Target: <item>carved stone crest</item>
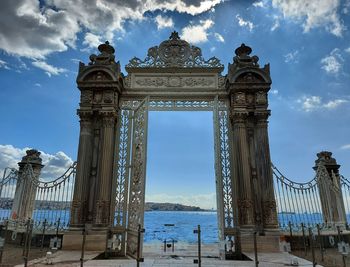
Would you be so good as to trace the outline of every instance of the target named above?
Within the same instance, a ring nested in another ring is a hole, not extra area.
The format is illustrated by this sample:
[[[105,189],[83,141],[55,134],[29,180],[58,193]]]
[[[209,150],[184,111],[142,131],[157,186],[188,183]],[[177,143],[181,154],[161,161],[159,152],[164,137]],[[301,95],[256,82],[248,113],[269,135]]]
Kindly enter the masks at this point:
[[[210,68],[223,68],[223,66],[217,58],[213,57],[208,60],[204,60],[201,49],[195,46],[191,46],[189,43],[184,40],[180,39],[178,33],[174,31],[171,35],[169,39],[164,41],[158,46],[151,47],[148,51],[147,57],[143,60],[135,57],[129,61],[129,62],[126,66],[126,70],[133,68],[142,68],[153,67],[157,68],[172,67],[181,67],[185,68],[196,67],[203,68],[201,67]]]
[[[84,90],[83,92],[82,90],[81,97],[81,103],[84,104],[90,104],[92,102],[93,92],[90,90]]]
[[[194,87],[207,87],[214,86],[215,82],[213,77],[190,77],[172,76],[169,76],[165,77],[136,77],[135,79],[135,83],[140,87]]]
[[[267,95],[264,91],[260,91],[256,93],[256,104],[266,104],[267,102]]]
[[[245,93],[240,92],[235,94],[235,98],[234,102],[237,104],[245,104],[246,100],[245,95]]]

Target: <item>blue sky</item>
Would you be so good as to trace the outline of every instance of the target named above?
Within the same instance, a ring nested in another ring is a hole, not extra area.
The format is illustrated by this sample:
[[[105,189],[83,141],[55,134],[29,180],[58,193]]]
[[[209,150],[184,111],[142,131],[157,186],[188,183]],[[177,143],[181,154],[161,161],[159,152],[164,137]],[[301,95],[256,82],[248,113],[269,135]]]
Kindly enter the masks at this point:
[[[174,29],[185,39],[201,48],[205,59],[216,55],[225,66],[223,76],[227,71],[227,64],[232,61],[235,48],[244,43],[252,47],[253,53],[259,56],[261,64],[270,63],[273,84],[269,96],[271,111],[269,129],[272,160],[286,176],[294,180],[305,181],[314,177],[312,167],[318,151],[331,150],[339,163],[344,176],[350,177],[350,127],[350,34],[350,0],[280,0],[246,1],[168,0],[122,1],[102,0],[98,1],[68,0],[6,0],[1,2],[0,17],[0,112],[1,116],[0,147],[0,169],[8,165],[14,166],[27,147],[33,147],[43,151],[46,164],[54,164],[57,173],[67,167],[77,154],[79,127],[76,111],[79,101],[79,92],[75,83],[79,61],[88,62],[89,55],[96,52],[98,43],[108,40],[116,47],[116,57],[124,67],[133,56],[144,58],[149,48],[168,38]],[[167,178],[172,186],[171,192],[166,186],[149,186],[149,198],[173,200],[177,196],[182,202],[203,203],[210,207],[215,193],[213,183],[212,119],[210,113],[151,113],[150,117],[148,182],[162,175],[179,175]],[[202,183],[201,189],[191,194],[188,189],[201,179]],[[182,173],[185,169],[193,175],[193,181],[188,181]],[[186,189],[179,187],[179,181],[189,182]],[[194,159],[193,169],[189,169],[188,158]],[[173,135],[173,142],[169,142],[169,135]],[[202,140],[202,147],[197,140]]]

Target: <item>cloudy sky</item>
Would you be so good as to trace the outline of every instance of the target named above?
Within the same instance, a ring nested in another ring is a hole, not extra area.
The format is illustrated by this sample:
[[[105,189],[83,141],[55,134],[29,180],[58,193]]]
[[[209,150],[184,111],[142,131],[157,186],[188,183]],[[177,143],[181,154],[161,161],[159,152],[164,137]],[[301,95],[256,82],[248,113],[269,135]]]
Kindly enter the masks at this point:
[[[285,175],[295,180],[304,181],[311,179],[313,174],[312,166],[318,151],[331,150],[341,165],[341,173],[350,178],[350,87],[350,0],[265,0],[261,1],[237,0],[147,0],[143,1],[103,0],[2,0],[0,12],[0,112],[1,116],[0,147],[0,170],[8,165],[15,166],[27,147],[33,147],[43,151],[47,177],[55,175],[69,166],[77,154],[79,127],[76,111],[79,101],[79,94],[75,82],[79,61],[88,62],[89,55],[96,52],[97,44],[108,39],[116,48],[116,57],[123,67],[134,56],[144,58],[148,48],[168,38],[173,30],[177,30],[182,38],[202,48],[205,58],[217,56],[226,67],[234,55],[234,49],[244,42],[253,48],[253,53],[259,56],[261,64],[270,63],[273,82],[269,97],[272,113],[269,130],[272,159]],[[215,205],[213,158],[212,117],[210,113],[201,112],[185,113],[159,113],[150,113],[147,192],[149,200],[164,201],[164,200],[195,204],[210,208]],[[179,186],[186,180],[186,187]]]

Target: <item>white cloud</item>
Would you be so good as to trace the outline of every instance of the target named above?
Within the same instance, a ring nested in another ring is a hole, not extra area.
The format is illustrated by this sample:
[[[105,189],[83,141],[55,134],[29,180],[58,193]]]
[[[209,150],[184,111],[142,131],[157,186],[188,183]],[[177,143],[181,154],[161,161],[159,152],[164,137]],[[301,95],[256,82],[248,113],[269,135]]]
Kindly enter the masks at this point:
[[[209,194],[187,195],[182,195],[160,194],[146,195],[146,201],[149,202],[169,203],[173,203],[193,206],[197,206],[204,209],[212,209],[212,208],[216,209],[216,195],[215,193],[211,193]]]
[[[244,27],[246,27],[250,30],[248,31],[252,31],[254,27],[254,25],[251,21],[245,20],[238,14],[237,13],[236,17],[238,21],[239,26]]]
[[[349,100],[341,99],[335,99],[323,104],[323,108],[324,107],[328,109],[334,109],[341,105],[342,104],[349,102],[347,101]]]
[[[322,109],[325,109],[332,110],[336,108],[345,103],[348,103],[349,101],[345,99],[339,99],[331,100],[327,102],[323,102],[321,97],[319,96],[303,96],[297,100],[297,103],[301,105],[301,109],[307,112],[310,112]]]
[[[263,1],[256,1],[258,2],[254,2],[253,5],[255,7],[259,7],[264,8],[265,6]]]
[[[84,38],[83,45],[85,45],[89,48],[96,49],[102,42],[102,37],[98,35],[89,32],[87,33],[86,33]]]
[[[340,0],[320,0],[316,1],[294,0],[293,1],[287,0],[272,0],[272,6],[281,10],[285,18],[290,18],[291,20],[295,20],[299,21],[303,23],[303,27],[305,32],[309,32],[311,29],[319,27],[325,27],[327,31],[339,37],[341,36],[345,29],[345,27],[341,21],[338,13],[337,12],[340,5]]]
[[[41,87],[43,86],[39,83],[35,83],[35,86],[40,87]]]
[[[40,2],[37,0],[3,0],[0,12],[0,48],[10,54],[31,58],[43,60],[45,57],[53,52],[59,52],[66,51],[69,47],[75,48],[78,33],[83,29],[89,32],[99,32],[104,39],[108,40],[112,40],[116,31],[124,32],[123,23],[129,19],[135,21],[144,19],[144,12],[157,10],[166,11],[176,11],[193,15],[197,15],[210,10],[224,0],[150,0],[140,1],[136,0],[122,1],[103,0],[99,1],[69,0],[49,0]]]
[[[162,17],[161,15],[157,15],[155,18],[156,23],[157,25],[157,29],[159,30],[165,28],[172,28],[174,27],[174,23],[172,19],[173,18],[167,17]]]
[[[350,149],[350,144],[347,144],[342,146],[339,148],[345,150]]]
[[[350,47],[349,47],[345,49],[345,52],[350,53]]]
[[[271,94],[276,95],[280,92],[276,89],[273,90],[269,91]]]
[[[199,25],[189,25],[182,29],[182,33],[181,35],[182,39],[194,44],[198,43],[202,43],[208,41],[208,29],[210,29],[214,24],[213,20],[208,19],[206,20],[201,20]]]
[[[3,68],[7,70],[11,70],[10,69],[8,66],[7,62],[4,61],[0,59],[0,68]]]
[[[214,46],[212,47],[210,47],[210,52],[212,52],[213,53],[216,49],[216,47]]]
[[[288,63],[298,63],[299,56],[299,52],[300,51],[297,50],[293,51],[285,55],[284,54],[285,62]]]
[[[339,74],[342,69],[343,64],[344,60],[340,53],[340,50],[337,48],[335,48],[329,55],[321,59],[321,64],[322,64],[321,68],[325,70],[328,74],[335,74],[335,75]]]
[[[217,41],[225,43],[223,42],[225,42],[224,38],[221,34],[217,33],[214,33],[214,35]]]
[[[350,9],[350,0],[348,0],[344,3],[342,11],[344,14],[348,14]]]
[[[278,27],[279,29],[280,24],[279,17],[275,17],[274,22],[270,30],[273,31],[275,31]]]
[[[63,152],[60,151],[55,154],[49,154],[41,151],[41,158],[43,159],[42,164],[46,166],[42,170],[40,177],[45,180],[52,180],[62,175],[72,164],[73,160]],[[0,174],[2,177],[3,171],[6,167],[18,169],[18,162],[21,162],[22,157],[26,155],[26,150],[29,150],[31,148],[17,148],[11,145],[0,145]]]
[[[67,71],[66,69],[62,68],[60,68],[50,65],[44,61],[39,60],[37,61],[33,61],[32,64],[36,67],[41,69],[45,71],[46,74],[50,77],[52,76],[50,75],[58,75]]]

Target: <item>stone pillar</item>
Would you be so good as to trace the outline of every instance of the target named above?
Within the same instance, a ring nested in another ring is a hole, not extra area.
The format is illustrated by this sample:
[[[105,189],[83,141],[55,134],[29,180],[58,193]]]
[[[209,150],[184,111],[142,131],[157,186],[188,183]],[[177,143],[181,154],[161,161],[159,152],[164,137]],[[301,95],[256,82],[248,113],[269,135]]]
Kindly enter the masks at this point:
[[[346,216],[344,203],[342,194],[339,171],[340,165],[337,164],[336,159],[332,158],[332,153],[327,151],[323,151],[317,154],[318,159],[315,161],[315,165],[314,169],[318,175],[318,185],[323,216],[325,223],[330,226],[345,226],[346,222]]]
[[[21,162],[18,163],[19,167],[19,179],[17,182],[13,204],[11,214],[11,219],[25,220],[32,217],[35,206],[36,188],[35,181],[38,181],[41,171],[44,166],[41,164],[43,160],[39,157],[41,153],[34,149],[26,150],[26,156],[23,157]]]
[[[237,112],[233,111],[231,114],[232,118],[233,130],[233,175],[234,183],[231,183],[237,187],[237,193],[238,217],[238,221],[241,227],[252,228],[254,225],[254,205],[252,197],[251,176],[251,172],[249,154],[249,149],[247,131],[247,112]]]
[[[111,196],[115,195],[111,191],[113,179],[113,168],[115,133],[116,113],[108,114],[108,113],[103,115],[102,120],[102,126],[101,147],[99,161],[99,167],[98,172],[96,200],[95,202],[96,206],[94,216],[94,225],[102,227],[107,226],[111,220],[110,215]]]
[[[71,228],[81,228],[85,222],[88,196],[90,173],[92,156],[92,112],[78,112],[80,119],[80,131],[78,152],[77,165],[77,172],[75,182],[74,192],[71,210]]]
[[[260,186],[261,198],[260,200],[262,208],[261,215],[262,213],[262,218],[263,226],[265,230],[274,230],[278,229],[278,223],[276,206],[276,202],[274,193],[273,176],[271,168],[271,163],[269,143],[268,132],[268,123],[267,119],[271,113],[267,110],[259,112],[260,111],[255,112],[256,123],[254,139],[255,139],[255,148],[256,172],[257,178],[260,182]]]
[[[267,121],[269,115],[267,95],[271,84],[269,65],[260,68],[257,56],[250,56],[251,48],[243,44],[234,51],[236,55],[233,59],[233,64],[229,64],[228,72],[226,80],[226,87],[231,99],[231,111],[233,130],[233,155],[234,159],[233,166],[233,170],[237,194],[237,202],[239,213],[239,223],[241,227],[254,228],[261,234],[271,230],[276,231],[278,227],[276,205],[274,195],[273,180],[271,168]]]
[[[115,62],[114,48],[107,42],[98,47],[100,54],[90,56],[91,62],[87,65],[80,63],[77,81],[78,87],[81,93],[81,99],[78,111],[80,118],[80,136],[78,154],[76,179],[72,207],[71,225],[69,230],[80,230],[85,226],[88,230],[88,234],[86,246],[86,250],[104,250],[106,245],[106,228],[113,225],[114,193],[116,177],[113,177],[114,157],[116,153],[115,143],[116,133],[115,129],[119,97],[123,89],[123,75],[121,74],[119,62]],[[64,236],[63,247],[67,249],[81,249],[81,231],[71,231]]]

